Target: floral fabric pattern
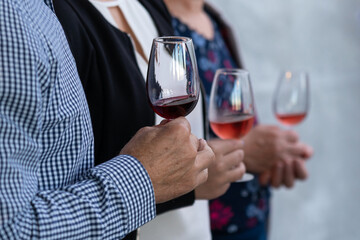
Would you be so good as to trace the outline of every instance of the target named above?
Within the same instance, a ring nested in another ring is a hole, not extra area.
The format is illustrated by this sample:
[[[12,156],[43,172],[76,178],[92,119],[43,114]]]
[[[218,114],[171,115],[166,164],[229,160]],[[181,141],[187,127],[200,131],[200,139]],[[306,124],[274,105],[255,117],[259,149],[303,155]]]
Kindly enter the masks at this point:
[[[214,240],[227,239],[266,240],[266,227],[268,218],[270,193],[268,187],[260,187],[257,175],[253,180],[248,182],[233,183],[227,193],[217,199],[210,201],[210,214],[212,235]],[[206,93],[206,100],[208,105],[213,80],[216,70],[220,68],[235,68],[237,67],[230,54],[220,30],[216,22],[212,20],[215,32],[213,39],[209,40],[188,27],[177,18],[173,18],[173,26],[175,30],[175,35],[182,36],[191,37],[193,41],[198,65],[200,79],[202,80]],[[209,131],[214,136],[210,128]]]
[[[231,206],[226,206],[218,200],[215,200],[211,203],[210,208],[210,209],[211,229],[215,229],[220,230],[229,223],[230,219],[234,216]]]

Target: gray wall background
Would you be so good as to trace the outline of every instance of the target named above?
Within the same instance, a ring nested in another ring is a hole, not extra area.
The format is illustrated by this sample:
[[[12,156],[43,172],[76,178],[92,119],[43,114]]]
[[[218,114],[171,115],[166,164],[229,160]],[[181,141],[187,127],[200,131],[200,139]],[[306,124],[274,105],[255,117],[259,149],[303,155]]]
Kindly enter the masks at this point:
[[[264,123],[277,123],[271,111],[271,97],[280,71],[290,69],[304,69],[309,72],[311,83],[311,104],[310,113],[304,122],[296,128],[303,141],[307,142],[315,148],[315,155],[307,164],[311,177],[305,182],[298,182],[293,190],[280,189],[273,192],[270,240],[360,240],[360,232],[360,105],[360,0],[210,0],[212,4],[218,7],[234,28],[244,62],[251,75],[260,119]]]

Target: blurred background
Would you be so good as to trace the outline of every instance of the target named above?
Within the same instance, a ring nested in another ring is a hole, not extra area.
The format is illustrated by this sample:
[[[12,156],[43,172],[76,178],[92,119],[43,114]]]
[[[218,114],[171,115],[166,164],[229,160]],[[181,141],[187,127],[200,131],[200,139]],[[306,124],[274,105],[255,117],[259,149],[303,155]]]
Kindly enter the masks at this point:
[[[292,190],[281,189],[273,191],[270,240],[360,240],[360,82],[360,0],[251,0],[209,0],[210,3],[218,8],[233,27],[241,50],[241,54],[246,67],[250,71],[259,115],[262,123],[278,124],[272,112],[271,105],[273,92],[281,71],[286,70],[303,69],[309,72],[311,89],[311,104],[309,114],[303,123],[295,127],[303,140],[314,147],[315,155],[307,164],[311,176],[306,182],[298,182]]]

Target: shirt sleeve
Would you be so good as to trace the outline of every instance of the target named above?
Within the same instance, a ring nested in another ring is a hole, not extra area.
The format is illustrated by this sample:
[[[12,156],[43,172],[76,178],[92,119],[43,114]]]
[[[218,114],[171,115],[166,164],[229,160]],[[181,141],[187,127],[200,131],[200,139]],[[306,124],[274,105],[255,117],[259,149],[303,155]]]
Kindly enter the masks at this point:
[[[155,202],[151,183],[147,174],[139,162],[130,156],[120,156],[89,170],[82,180],[75,183],[58,189],[34,192],[34,196],[28,201],[23,196],[15,200],[7,191],[11,185],[21,185],[21,181],[17,181],[10,175],[1,175],[2,187],[1,192],[1,203],[6,205],[8,209],[1,208],[2,213],[0,217],[0,239],[117,239],[121,239],[128,233],[149,221],[155,217]],[[11,219],[7,219],[6,211],[16,211]],[[11,172],[11,169],[1,166],[2,172]],[[23,191],[29,191],[28,187],[22,186]],[[18,200],[22,202],[21,206],[17,206]],[[18,179],[24,176],[17,174]],[[1,158],[2,162],[7,160]]]
[[[5,0],[0,2],[0,197],[0,239],[121,239],[128,233],[155,217],[155,198],[150,178],[141,163],[131,156],[120,156],[91,169],[92,158],[82,155],[73,149],[80,137],[89,138],[87,130],[81,124],[82,118],[78,115],[86,101],[76,102],[71,99],[66,99],[79,108],[70,110],[79,110],[79,112],[47,112],[46,108],[55,107],[46,104],[47,101],[54,101],[62,97],[55,94],[58,88],[50,82],[55,80],[56,76],[46,76],[44,69],[46,66],[37,63],[39,59],[32,51],[31,46],[38,44],[39,37],[26,30],[29,26],[22,21],[28,16],[21,16],[14,4],[22,1]],[[55,119],[67,114],[77,117],[71,120],[63,116],[63,121],[54,124],[63,125],[64,131],[60,132],[51,125],[44,125],[45,114],[54,114]],[[49,143],[49,138],[54,136],[69,141],[55,147]],[[45,171],[40,167],[47,161],[54,165]],[[26,10],[31,11],[39,6],[28,5]],[[39,7],[39,14],[50,14]],[[37,5],[43,1],[28,1]],[[40,84],[41,79],[51,84]],[[66,126],[79,126],[68,130]],[[53,181],[59,181],[56,185]]]

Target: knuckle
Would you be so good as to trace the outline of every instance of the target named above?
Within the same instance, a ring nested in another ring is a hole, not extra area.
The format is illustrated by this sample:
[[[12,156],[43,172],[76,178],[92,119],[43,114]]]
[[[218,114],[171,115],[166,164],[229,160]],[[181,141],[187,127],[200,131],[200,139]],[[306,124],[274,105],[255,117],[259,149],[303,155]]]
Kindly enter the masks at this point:
[[[243,155],[241,151],[236,151],[233,156],[233,159],[230,161],[235,165],[239,165],[243,160]]]
[[[271,185],[275,188],[279,188],[280,186],[280,184],[278,183],[274,183]]]
[[[288,156],[284,156],[283,159],[284,167],[291,169],[293,168],[293,160],[292,158]]]
[[[289,181],[286,185],[288,188],[292,188],[294,186],[294,182],[293,181]]]
[[[275,138],[279,138],[281,134],[281,130],[277,127],[275,127],[271,128],[268,132],[268,134],[271,136],[269,137]]]
[[[189,124],[186,124],[188,123],[184,121],[180,123],[176,129],[182,133],[187,134],[185,135],[189,135],[191,134],[191,130],[189,126]]]
[[[174,134],[177,136],[187,135],[191,135],[190,134],[187,129],[183,124],[177,124],[179,125],[175,125],[171,126],[171,130],[173,133]]]
[[[287,133],[287,134],[296,140],[300,139],[299,138],[298,132],[297,134],[296,132],[292,130],[288,130]]]
[[[142,127],[142,128],[138,130],[138,133],[145,133],[150,131],[154,128],[147,126],[146,127]]]
[[[237,150],[237,160],[238,158],[239,162],[242,162],[244,158],[244,154],[245,155],[243,150],[239,150],[241,149]]]
[[[168,124],[163,127],[166,128],[168,130],[169,134],[171,134],[176,137],[181,137],[179,136],[185,137],[186,135],[186,137],[190,136],[191,133],[189,129],[186,124],[185,124],[181,122],[180,123],[174,124]]]

